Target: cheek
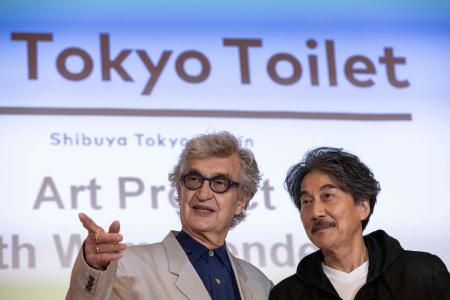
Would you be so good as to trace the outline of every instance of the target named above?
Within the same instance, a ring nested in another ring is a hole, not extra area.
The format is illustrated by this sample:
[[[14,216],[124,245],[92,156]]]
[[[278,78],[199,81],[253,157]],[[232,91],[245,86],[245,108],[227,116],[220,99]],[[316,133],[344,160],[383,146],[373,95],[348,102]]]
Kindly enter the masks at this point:
[[[238,208],[238,204],[237,202],[233,202],[233,199],[221,199],[217,201],[220,203],[222,203],[221,208],[222,211],[227,212],[235,212]]]
[[[300,219],[302,223],[305,228],[308,226],[307,221],[306,213],[305,213],[302,211],[301,210],[299,217],[300,215]]]
[[[179,196],[178,200],[180,208],[187,207],[188,207],[190,200],[191,198],[192,200],[192,193],[186,192],[179,194]]]
[[[301,219],[304,220],[308,219],[310,215],[310,211],[309,213],[307,208],[302,208],[304,209],[300,210],[299,214]]]

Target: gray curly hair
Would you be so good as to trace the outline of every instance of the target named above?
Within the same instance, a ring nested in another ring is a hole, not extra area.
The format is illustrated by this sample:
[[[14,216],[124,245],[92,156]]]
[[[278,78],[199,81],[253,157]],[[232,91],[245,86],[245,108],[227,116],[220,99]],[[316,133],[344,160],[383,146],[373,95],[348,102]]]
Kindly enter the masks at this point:
[[[258,189],[261,178],[257,163],[252,152],[248,149],[242,148],[239,141],[235,136],[228,132],[223,131],[218,133],[198,135],[187,142],[185,147],[181,154],[178,162],[168,177],[172,187],[176,188],[179,196],[181,187],[181,173],[187,161],[191,159],[203,159],[213,157],[227,157],[233,154],[238,154],[240,159],[241,168],[239,176],[239,193],[244,194],[248,199],[242,212],[234,217],[231,227],[232,228],[245,219],[246,215],[246,210],[250,201],[253,197]]]

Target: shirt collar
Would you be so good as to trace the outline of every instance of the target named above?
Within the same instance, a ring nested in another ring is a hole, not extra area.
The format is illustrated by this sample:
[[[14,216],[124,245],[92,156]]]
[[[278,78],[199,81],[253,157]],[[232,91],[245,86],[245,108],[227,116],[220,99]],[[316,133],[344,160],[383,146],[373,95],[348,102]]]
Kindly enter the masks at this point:
[[[185,252],[192,261],[196,261],[204,254],[210,250],[194,239],[184,231],[180,231],[176,236],[176,238]],[[226,248],[225,244],[222,246],[212,250],[223,263],[227,263],[227,255]]]

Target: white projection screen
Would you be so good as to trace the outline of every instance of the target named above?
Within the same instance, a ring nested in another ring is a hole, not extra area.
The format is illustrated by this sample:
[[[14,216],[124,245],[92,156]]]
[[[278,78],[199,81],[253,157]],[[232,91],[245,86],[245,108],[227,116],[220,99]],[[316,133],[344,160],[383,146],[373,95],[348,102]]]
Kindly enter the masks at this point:
[[[120,220],[125,242],[133,244],[159,242],[171,229],[180,230],[174,191],[170,187],[167,176],[176,162],[186,140],[198,134],[226,130],[238,136],[243,144],[254,152],[263,175],[261,188],[251,202],[247,219],[230,232],[226,240],[234,253],[259,267],[275,283],[294,272],[300,259],[315,250],[305,235],[298,213],[282,185],[288,168],[301,159],[307,150],[320,146],[340,147],[359,156],[372,170],[381,185],[381,193],[366,232],[383,229],[399,240],[404,248],[430,252],[438,255],[450,268],[450,199],[447,192],[450,187],[450,89],[448,73],[450,69],[450,3],[442,0],[431,3],[424,1],[378,1],[371,4],[351,1],[201,1],[0,1],[0,300],[35,299],[63,299],[69,282],[71,267],[86,233],[76,215],[83,211],[105,228],[114,220]]]

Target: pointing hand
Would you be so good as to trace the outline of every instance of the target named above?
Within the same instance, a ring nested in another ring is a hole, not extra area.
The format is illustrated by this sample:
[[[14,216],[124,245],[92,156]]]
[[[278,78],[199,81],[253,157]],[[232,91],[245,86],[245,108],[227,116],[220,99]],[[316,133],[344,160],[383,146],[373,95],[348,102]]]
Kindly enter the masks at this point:
[[[123,238],[121,234],[119,234],[120,229],[120,225],[119,221],[114,221],[110,226],[108,232],[98,225],[84,213],[80,213],[79,218],[83,225],[88,230],[88,235],[84,241],[83,248],[84,257],[87,263],[92,267],[104,270],[110,262],[121,258],[127,246],[121,242]]]

